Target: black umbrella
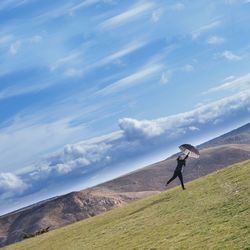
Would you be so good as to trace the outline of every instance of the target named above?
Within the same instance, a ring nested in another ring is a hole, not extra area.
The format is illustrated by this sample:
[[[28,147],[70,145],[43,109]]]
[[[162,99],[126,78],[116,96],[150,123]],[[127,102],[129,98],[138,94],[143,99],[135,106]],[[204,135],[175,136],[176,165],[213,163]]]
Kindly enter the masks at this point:
[[[200,157],[200,154],[197,148],[190,144],[181,144],[183,145],[179,146],[180,150],[185,154],[187,155],[189,152],[189,157],[198,158]]]

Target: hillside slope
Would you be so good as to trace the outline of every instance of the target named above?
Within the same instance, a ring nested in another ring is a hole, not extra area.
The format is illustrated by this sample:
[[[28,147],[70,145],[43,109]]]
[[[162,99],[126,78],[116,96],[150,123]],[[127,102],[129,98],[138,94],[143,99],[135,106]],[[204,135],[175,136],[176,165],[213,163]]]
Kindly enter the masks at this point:
[[[27,250],[35,249],[39,250],[56,249],[63,249],[67,250],[72,249],[94,249],[107,250],[114,249],[118,250],[137,249],[152,249],[150,250],[168,249],[249,249],[250,245],[250,211],[249,207],[250,201],[250,174],[249,170],[250,166],[250,161],[246,161],[235,165],[188,183],[186,191],[181,191],[180,188],[174,188],[157,195],[111,211],[83,221],[58,229],[38,237],[26,240],[16,244],[3,248],[6,250]]]

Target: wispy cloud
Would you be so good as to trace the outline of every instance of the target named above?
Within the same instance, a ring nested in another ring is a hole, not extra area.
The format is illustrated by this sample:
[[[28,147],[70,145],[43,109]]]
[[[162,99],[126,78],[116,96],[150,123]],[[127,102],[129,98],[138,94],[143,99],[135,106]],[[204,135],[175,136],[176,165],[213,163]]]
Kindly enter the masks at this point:
[[[74,63],[76,63],[77,60],[79,63],[79,59],[81,55],[81,53],[79,52],[72,52],[72,53],[66,56],[59,59],[54,63],[50,65],[50,70],[53,71],[59,68],[60,67]]]
[[[58,69],[63,68],[66,76],[74,77],[78,77],[83,75],[84,73],[95,70],[100,67],[117,62],[117,61],[126,56],[132,53],[148,44],[148,41],[144,40],[140,40],[142,41],[136,41],[132,42],[112,53],[101,58],[96,59],[96,61],[91,63],[84,63],[84,57],[82,51],[83,50],[75,51],[74,51],[68,55],[59,59],[55,62],[50,65],[50,71],[54,71]]]
[[[96,64],[92,65],[92,67],[102,66],[108,64],[129,54],[143,47],[147,44],[148,44],[148,41],[135,41],[131,43],[122,48],[116,52],[110,55],[109,55],[102,59],[97,62]]]
[[[11,9],[11,8],[15,8],[22,5],[27,4],[32,1],[28,0],[2,0],[0,4],[0,10]]]
[[[210,44],[214,45],[221,44],[225,42],[225,38],[224,38],[220,36],[212,36],[207,39],[207,43]]]
[[[194,40],[200,37],[202,34],[207,32],[218,27],[222,24],[222,21],[220,20],[215,20],[211,22],[210,23],[203,26],[202,26],[196,30],[191,33],[191,35]]]
[[[6,88],[1,91],[0,92],[0,100],[27,94],[34,93],[38,92],[47,88],[53,84],[56,84],[52,81],[48,80],[44,81],[41,81],[41,83],[33,84],[34,85],[29,84],[25,84],[20,87],[21,84],[17,84],[13,86],[9,87]]]
[[[13,35],[7,34],[9,35],[0,35],[0,46],[5,46],[11,42],[13,38]]]
[[[157,73],[161,70],[163,69],[163,65],[157,64],[153,65],[151,65],[138,71],[137,72],[125,77],[114,83],[102,89],[97,92],[98,94],[105,95],[121,91],[132,86],[136,85],[141,83],[141,81],[147,79]]]
[[[67,10],[69,14],[74,15],[75,12],[81,9],[88,7],[97,3],[101,1],[102,0],[84,0],[86,1],[82,1],[81,3],[75,5]]]
[[[227,82],[232,80],[236,78],[235,77],[234,75],[231,75],[223,79],[223,82]]]
[[[216,87],[212,88],[205,92],[203,93],[206,94],[219,91],[223,91],[227,90],[236,89],[238,90],[243,88],[244,89],[249,89],[250,87],[250,73],[245,75],[235,79],[236,80],[229,81],[223,84]],[[230,79],[232,79],[232,75],[229,79],[228,77],[227,80]]]
[[[152,3],[147,2],[149,3],[142,3],[138,5],[134,6],[128,10],[122,13],[107,19],[101,23],[100,27],[104,29],[110,29],[118,26],[125,23],[130,22],[135,18],[141,15],[154,8],[155,5]]]

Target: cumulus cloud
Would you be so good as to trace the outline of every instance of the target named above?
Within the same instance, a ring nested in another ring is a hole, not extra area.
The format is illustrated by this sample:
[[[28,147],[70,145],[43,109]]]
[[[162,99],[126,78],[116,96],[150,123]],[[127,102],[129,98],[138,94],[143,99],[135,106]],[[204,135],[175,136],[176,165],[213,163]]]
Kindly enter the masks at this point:
[[[21,178],[16,175],[12,173],[0,173],[0,197],[10,197],[21,193],[26,190],[28,186],[27,185]]]
[[[138,138],[151,138],[162,134],[164,131],[160,124],[161,123],[159,123],[155,121],[151,121],[147,120],[139,121],[135,119],[129,118],[124,118],[119,120],[119,126],[120,128],[124,133],[127,138],[130,139],[134,140]]]

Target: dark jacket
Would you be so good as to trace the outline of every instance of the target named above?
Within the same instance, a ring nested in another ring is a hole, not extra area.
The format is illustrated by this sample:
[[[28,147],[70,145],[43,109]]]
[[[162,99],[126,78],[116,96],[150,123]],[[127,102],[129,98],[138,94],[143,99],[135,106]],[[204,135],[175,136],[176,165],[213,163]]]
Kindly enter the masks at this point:
[[[183,159],[180,159],[180,155],[177,159],[177,166],[175,170],[177,172],[181,172],[184,165],[185,167],[186,165],[186,160],[188,157],[188,155],[185,155],[187,156]]]

